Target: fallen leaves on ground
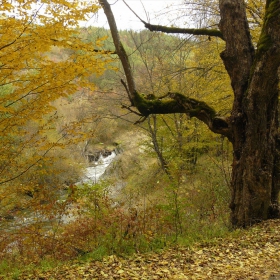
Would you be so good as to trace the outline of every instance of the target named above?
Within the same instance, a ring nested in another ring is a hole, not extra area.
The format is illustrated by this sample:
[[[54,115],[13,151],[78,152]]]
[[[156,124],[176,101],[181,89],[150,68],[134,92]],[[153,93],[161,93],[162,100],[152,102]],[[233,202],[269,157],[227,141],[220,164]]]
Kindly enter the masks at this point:
[[[32,275],[29,274],[23,275],[18,279],[39,279],[37,280],[52,279],[134,279],[148,280],[159,279],[246,279],[280,279],[280,247],[280,220],[275,220],[262,223],[246,231],[242,231],[235,237],[216,239],[210,243],[199,244],[191,248],[177,248],[167,249],[160,253],[138,254],[131,257],[123,258],[115,256],[109,256],[102,261],[94,261],[86,263],[68,264],[46,272],[34,271]]]

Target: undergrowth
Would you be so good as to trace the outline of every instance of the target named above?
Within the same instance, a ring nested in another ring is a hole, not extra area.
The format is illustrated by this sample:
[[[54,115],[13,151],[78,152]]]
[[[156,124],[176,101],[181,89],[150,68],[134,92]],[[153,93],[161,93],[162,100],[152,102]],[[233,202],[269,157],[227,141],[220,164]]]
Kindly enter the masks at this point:
[[[11,279],[17,279],[23,272],[35,270],[46,271],[69,261],[84,262],[95,260],[100,261],[105,257],[110,255],[127,256],[139,253],[152,252],[157,252],[169,247],[184,246],[190,247],[196,242],[210,242],[216,238],[227,236],[230,232],[228,225],[228,202],[226,198],[228,191],[222,176],[218,177],[214,167],[208,164],[207,169],[203,168],[203,164],[196,167],[200,177],[189,174],[188,184],[173,185],[161,178],[161,185],[156,184],[149,186],[149,192],[138,193],[137,202],[126,204],[121,201],[117,203],[111,198],[106,184],[102,183],[94,185],[73,186],[69,193],[67,212],[73,219],[66,224],[62,223],[63,211],[46,226],[38,221],[21,227],[5,228],[1,233],[0,275],[4,280],[8,274]]]

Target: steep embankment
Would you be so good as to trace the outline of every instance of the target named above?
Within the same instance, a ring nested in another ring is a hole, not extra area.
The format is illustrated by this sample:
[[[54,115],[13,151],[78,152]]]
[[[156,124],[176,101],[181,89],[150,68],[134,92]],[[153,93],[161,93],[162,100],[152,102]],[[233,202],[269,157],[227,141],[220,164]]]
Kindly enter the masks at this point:
[[[213,240],[211,243],[199,244],[191,248],[174,248],[165,250],[160,253],[138,254],[131,257],[123,258],[115,256],[110,256],[101,261],[92,261],[84,263],[75,262],[69,263],[46,272],[39,271],[27,272],[18,279],[113,279],[179,279],[270,279],[280,279],[280,220],[275,220],[262,223],[246,231],[244,230],[234,232],[231,237]]]

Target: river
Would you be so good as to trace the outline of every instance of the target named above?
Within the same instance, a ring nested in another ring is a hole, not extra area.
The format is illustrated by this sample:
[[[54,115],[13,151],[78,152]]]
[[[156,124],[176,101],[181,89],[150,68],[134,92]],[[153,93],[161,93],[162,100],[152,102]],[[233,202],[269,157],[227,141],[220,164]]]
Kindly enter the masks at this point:
[[[85,178],[83,178],[82,182],[85,183],[97,183],[100,178],[105,172],[108,166],[109,166],[116,156],[116,153],[113,151],[109,156],[105,157],[101,155],[100,156],[98,160],[98,161],[93,162],[92,166],[86,168],[85,171]]]
[[[77,182],[76,185],[82,187],[83,183],[90,184],[96,184],[100,179],[105,172],[107,168],[112,162],[116,156],[116,154],[113,150],[109,156],[104,156],[100,155],[99,159],[91,163],[91,166],[85,168],[84,175],[80,182]],[[39,211],[32,212],[28,211],[24,211],[25,213],[19,216],[14,216],[12,220],[7,224],[6,222],[5,225],[9,227],[7,229],[18,228],[28,225],[33,224],[39,221],[48,223],[49,217],[46,216]],[[75,220],[76,216],[72,210],[73,205],[69,204],[67,208],[67,213],[63,214],[58,217],[54,213],[54,217],[57,217],[62,223],[66,224],[74,220]],[[60,193],[60,197],[57,201],[57,203],[63,202],[68,192],[62,191]],[[2,226],[0,222],[0,230]]]

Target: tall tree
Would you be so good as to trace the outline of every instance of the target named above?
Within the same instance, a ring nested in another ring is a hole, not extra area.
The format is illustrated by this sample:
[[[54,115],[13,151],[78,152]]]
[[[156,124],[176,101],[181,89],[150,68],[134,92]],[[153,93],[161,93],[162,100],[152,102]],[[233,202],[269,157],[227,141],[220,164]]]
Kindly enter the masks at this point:
[[[88,1],[78,4],[72,1],[36,1],[28,0],[24,1],[2,1],[0,9],[0,129],[1,133],[0,142],[0,185],[12,181],[28,171],[32,167],[42,165],[42,160],[51,149],[62,145],[61,139],[74,132],[73,126],[63,127],[59,133],[51,132],[56,130],[57,119],[58,115],[53,105],[55,100],[61,97],[67,97],[76,92],[81,88],[94,89],[94,84],[89,82],[88,77],[93,74],[98,75],[104,71],[105,61],[97,50],[103,40],[96,40],[95,44],[80,39],[80,33],[76,26],[82,21],[87,20],[98,8],[95,1]]]
[[[141,20],[150,31],[159,31],[169,33],[180,33],[221,38],[225,43],[225,49],[219,53],[230,79],[234,98],[231,112],[229,116],[218,116],[214,108],[203,102],[186,96],[181,93],[169,92],[163,97],[151,99],[138,93],[128,57],[120,39],[112,11],[107,0],[99,0],[108,20],[117,53],[122,63],[126,77],[128,95],[132,106],[136,107],[143,117],[154,114],[186,113],[191,117],[195,117],[205,123],[211,131],[227,137],[233,146],[233,157],[231,187],[231,222],[234,227],[246,227],[263,220],[279,216],[278,198],[280,186],[280,170],[279,164],[280,140],[278,118],[279,77],[280,55],[280,0],[267,0],[264,9],[264,18],[258,35],[257,44],[253,43],[251,32],[252,25],[250,25],[247,17],[245,0],[220,0],[218,12],[219,24],[217,29],[209,28],[179,28],[154,25]]]

